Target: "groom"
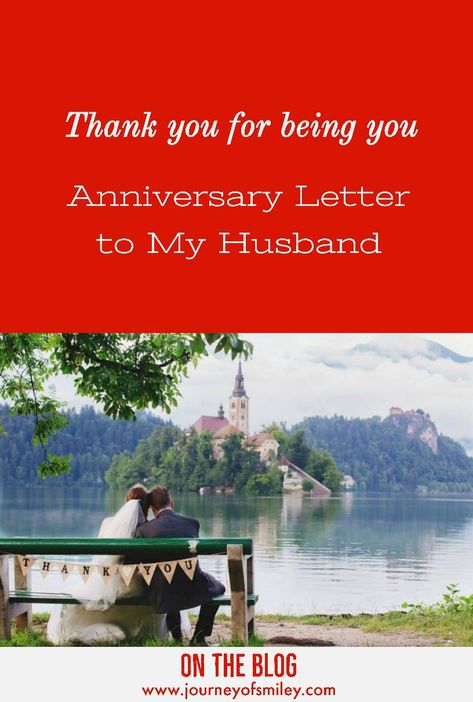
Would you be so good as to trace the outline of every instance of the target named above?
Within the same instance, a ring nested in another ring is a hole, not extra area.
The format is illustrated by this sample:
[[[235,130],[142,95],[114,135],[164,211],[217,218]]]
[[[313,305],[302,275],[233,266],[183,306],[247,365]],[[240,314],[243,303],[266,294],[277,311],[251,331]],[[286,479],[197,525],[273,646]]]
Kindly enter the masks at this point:
[[[211,575],[202,571],[197,563],[193,579],[191,581],[180,568],[176,568],[172,582],[168,583],[160,569],[156,569],[148,591],[150,601],[157,613],[167,613],[167,625],[174,639],[179,642],[183,640],[180,624],[180,611],[201,605],[198,619],[190,645],[208,646],[205,637],[211,635],[214,621],[219,605],[211,602],[212,598],[225,592],[225,586]],[[170,492],[166,487],[158,486],[149,492],[149,502],[155,518],[139,526],[135,533],[135,538],[198,538],[200,526],[197,520],[183,516],[174,511]],[[178,560],[171,554],[169,560]]]

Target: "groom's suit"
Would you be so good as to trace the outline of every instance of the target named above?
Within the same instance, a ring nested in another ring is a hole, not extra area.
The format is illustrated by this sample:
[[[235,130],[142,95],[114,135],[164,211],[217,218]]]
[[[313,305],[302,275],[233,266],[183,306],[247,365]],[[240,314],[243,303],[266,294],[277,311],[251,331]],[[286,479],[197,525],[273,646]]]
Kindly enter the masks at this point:
[[[202,605],[194,636],[209,636],[212,631],[213,622],[219,605],[209,603],[213,596],[225,593],[225,586],[210,574],[203,572],[197,562],[194,576],[192,580],[177,566],[172,580],[169,584],[159,568],[157,567],[148,590],[148,596],[153,607],[157,613],[167,613],[171,630],[177,625],[173,622],[177,619],[179,611]],[[152,520],[138,526],[135,534],[135,538],[186,538],[193,539],[199,537],[200,524],[197,520],[183,516],[170,509],[164,509]],[[164,559],[149,553],[146,557],[148,562],[156,562]],[[177,560],[180,554],[168,554],[166,560]]]

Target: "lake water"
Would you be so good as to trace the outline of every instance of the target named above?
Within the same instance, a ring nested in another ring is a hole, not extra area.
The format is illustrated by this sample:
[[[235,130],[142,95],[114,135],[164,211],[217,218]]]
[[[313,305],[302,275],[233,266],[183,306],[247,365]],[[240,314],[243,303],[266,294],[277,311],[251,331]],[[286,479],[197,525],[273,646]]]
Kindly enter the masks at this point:
[[[398,607],[404,599],[410,602],[432,602],[439,599],[449,583],[458,583],[463,593],[473,593],[473,498],[432,498],[345,496],[324,500],[293,495],[267,498],[191,494],[176,497],[176,508],[183,513],[198,518],[201,523],[201,536],[246,536],[255,539],[256,590],[260,596],[258,611],[269,613],[349,613],[382,611]],[[96,535],[102,519],[120,507],[120,496],[104,490],[35,488],[0,490],[0,536],[55,537],[91,537]],[[223,558],[207,557],[202,559],[204,567],[225,581],[225,562]],[[35,588],[52,590],[50,578],[43,581],[39,574],[35,574]]]

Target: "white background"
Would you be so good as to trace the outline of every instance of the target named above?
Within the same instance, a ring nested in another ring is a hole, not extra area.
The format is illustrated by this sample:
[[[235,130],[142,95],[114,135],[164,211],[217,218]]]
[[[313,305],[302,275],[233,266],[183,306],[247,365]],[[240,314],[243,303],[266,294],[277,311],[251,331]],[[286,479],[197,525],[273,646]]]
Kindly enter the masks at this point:
[[[179,700],[179,697],[144,697],[140,686],[183,684],[187,681],[180,675],[180,660],[183,653],[206,652],[206,677],[191,680],[191,685],[246,685],[251,683],[251,676],[236,679],[214,678],[212,652],[244,653],[248,664],[253,653],[297,653],[298,677],[284,680],[289,685],[328,685],[336,687],[336,696],[322,699],[333,699],[343,702],[371,702],[426,701],[471,702],[473,695],[472,671],[473,667],[473,649],[462,648],[332,648],[291,649],[287,648],[232,649],[228,648],[198,649],[151,648],[29,648],[21,649],[0,648],[0,700],[34,700],[38,702],[69,702],[109,700],[116,702],[134,702],[140,700]],[[275,684],[276,678],[267,678],[258,682],[267,685]],[[208,697],[209,700],[225,700],[231,697]],[[259,699],[281,699],[267,696]],[[252,699],[238,696],[237,700]]]

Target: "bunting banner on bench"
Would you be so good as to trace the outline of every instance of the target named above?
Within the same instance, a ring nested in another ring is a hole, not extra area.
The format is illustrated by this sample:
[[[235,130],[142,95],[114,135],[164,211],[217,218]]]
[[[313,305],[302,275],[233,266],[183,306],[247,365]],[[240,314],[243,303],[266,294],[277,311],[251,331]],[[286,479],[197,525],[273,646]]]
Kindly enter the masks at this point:
[[[85,585],[93,572],[98,572],[106,585],[118,572],[127,587],[128,587],[137,570],[149,586],[157,567],[161,571],[168,583],[172,582],[177,567],[179,567],[191,581],[194,577],[197,561],[197,556],[179,560],[150,563],[130,564],[125,565],[117,564],[101,564],[59,561],[47,559],[38,559],[24,555],[17,555],[17,561],[24,577],[35,565],[44,579],[52,573],[60,574],[64,582],[72,573],[79,574]]]

